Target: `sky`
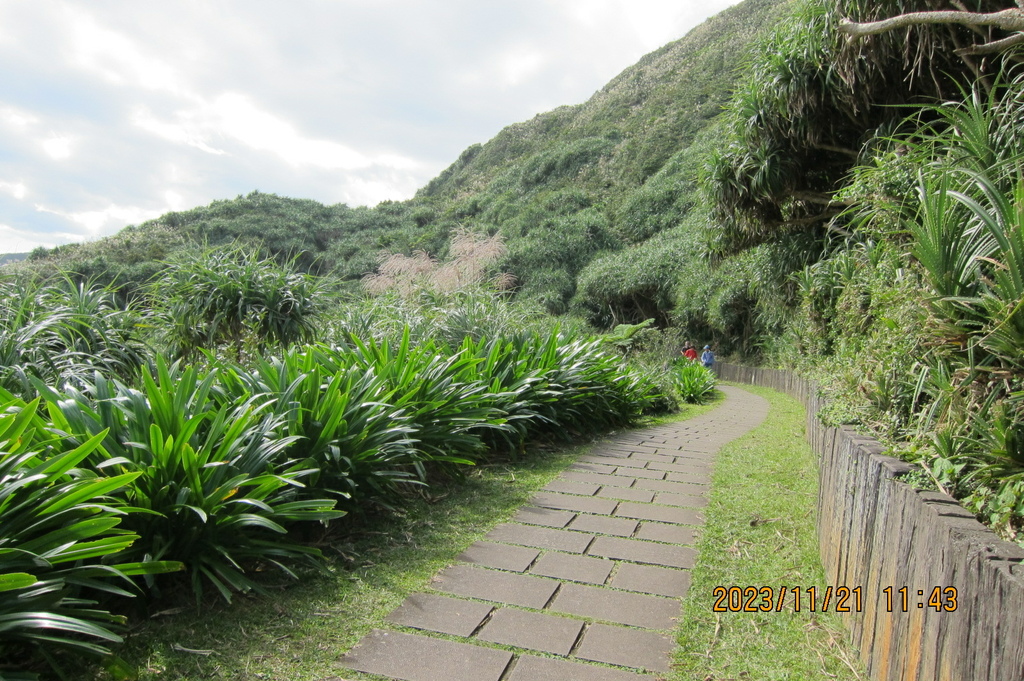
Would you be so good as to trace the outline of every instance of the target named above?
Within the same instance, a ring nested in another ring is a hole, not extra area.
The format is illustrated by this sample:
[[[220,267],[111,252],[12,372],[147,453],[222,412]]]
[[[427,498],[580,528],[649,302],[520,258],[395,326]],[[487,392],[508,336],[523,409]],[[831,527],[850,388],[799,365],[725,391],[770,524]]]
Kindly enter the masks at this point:
[[[683,35],[700,22],[739,0],[419,0],[165,0],[156,3],[127,0],[0,0],[0,253],[29,251],[36,247],[93,240],[166,213],[258,191],[353,206],[408,199],[471,144],[487,141],[508,125],[562,105],[582,102],[641,56]]]

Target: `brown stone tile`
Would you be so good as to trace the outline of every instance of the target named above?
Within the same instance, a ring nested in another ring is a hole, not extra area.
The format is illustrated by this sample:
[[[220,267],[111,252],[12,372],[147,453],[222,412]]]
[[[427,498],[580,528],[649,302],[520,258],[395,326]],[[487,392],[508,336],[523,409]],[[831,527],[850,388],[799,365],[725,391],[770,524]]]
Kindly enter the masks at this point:
[[[547,492],[539,492],[532,498],[532,503],[537,506],[557,509],[609,515],[613,512],[618,504],[616,500],[583,497]]]
[[[538,550],[534,549],[482,541],[478,541],[469,547],[456,559],[463,562],[494,568],[519,572],[524,572],[540,554]]]
[[[568,470],[577,471],[582,471],[601,474],[614,474],[617,468],[617,466],[583,463],[574,463],[570,465]]]
[[[573,581],[600,585],[604,584],[614,565],[614,561],[600,558],[574,555],[555,552],[546,552],[532,568],[531,573],[543,576]]]
[[[627,488],[609,486],[605,487],[601,487],[596,496],[600,498],[606,498],[646,503],[650,503],[653,499],[655,495],[654,491],[632,488]]]
[[[610,485],[628,487],[634,484],[635,478],[606,474],[593,473],[582,471],[564,471],[560,477],[562,479],[583,482],[588,482],[600,485]]]
[[[680,611],[680,604],[678,600],[643,594],[623,592],[602,587],[565,583],[561,587],[550,608],[552,610],[594,619],[651,629],[665,630],[674,627]]]
[[[569,480],[555,479],[542,488],[544,491],[548,491],[586,496],[592,496],[599,489],[599,485],[592,483],[583,483]]]
[[[569,529],[597,534],[602,534],[627,537],[631,536],[636,529],[638,522],[631,519],[583,514],[579,514],[573,522],[569,525]]]
[[[519,509],[513,520],[520,523],[559,528],[564,528],[574,518],[576,514],[572,512],[530,506],[526,506]]]
[[[621,502],[614,515],[624,517],[680,524],[699,525],[703,524],[703,513],[689,508],[658,506],[647,504],[639,504],[628,502]]]
[[[616,588],[663,596],[680,598],[685,596],[690,584],[690,570],[668,568],[646,565],[638,565],[630,563],[619,563],[619,568],[609,585]]]
[[[707,496],[688,494],[658,493],[655,497],[654,502],[658,504],[681,507],[696,508],[705,508],[708,504],[708,500]]]
[[[546,549],[551,549],[580,554],[584,552],[592,539],[593,535],[559,529],[509,523],[505,523],[497,526],[484,537],[489,540]]]
[[[478,602],[451,598],[434,594],[414,593],[407,597],[405,601],[386,618],[389,622],[401,625],[464,637],[469,637],[491,612],[493,606]]]
[[[662,480],[652,480],[638,479],[634,487],[645,489],[678,494],[697,495],[702,495],[707,493],[709,486],[705,484],[689,483],[685,483]]]
[[[478,635],[477,638],[484,641],[556,654],[564,656],[568,654],[575,643],[584,624],[582,621],[553,615],[506,608],[502,608],[497,610]]]
[[[665,479],[670,481],[697,484],[710,484],[711,480],[710,475],[706,474],[694,473],[666,472]]]
[[[628,475],[638,478],[657,480],[663,480],[667,474],[663,471],[644,469],[628,469]]]
[[[513,657],[510,652],[470,644],[453,642],[437,638],[379,630],[373,630],[339,661],[341,665],[354,670],[407,681],[498,681]]]
[[[639,461],[670,463],[676,463],[675,455],[667,454],[634,453],[629,458]]]
[[[631,672],[593,665],[552,658],[542,658],[526,655],[522,655],[517,662],[507,681],[650,681],[652,677]]]
[[[669,672],[670,653],[674,648],[674,643],[669,637],[652,632],[593,623],[588,629],[580,646],[575,655],[583,659],[658,672]]]
[[[696,462],[687,464],[682,464],[648,461],[646,467],[652,470],[660,470],[688,475],[705,476],[709,475],[711,466],[707,463],[700,463]]]
[[[647,462],[641,461],[627,457],[613,457],[595,456],[591,455],[582,457],[578,460],[585,463],[632,468],[643,468]]]
[[[542,578],[496,571],[464,565],[457,565],[444,569],[434,577],[431,587],[436,590],[468,597],[495,602],[518,605],[541,610],[549,600],[558,585],[556,581]]]
[[[696,539],[699,535],[696,527],[652,522],[643,522],[633,538],[675,544],[693,545]]]
[[[617,458],[629,458],[632,451],[626,448],[611,446],[605,443],[601,443],[590,448],[587,455],[591,456]]]
[[[697,553],[693,548],[625,538],[598,536],[589,549],[589,554],[613,559],[681,568],[692,568]]]

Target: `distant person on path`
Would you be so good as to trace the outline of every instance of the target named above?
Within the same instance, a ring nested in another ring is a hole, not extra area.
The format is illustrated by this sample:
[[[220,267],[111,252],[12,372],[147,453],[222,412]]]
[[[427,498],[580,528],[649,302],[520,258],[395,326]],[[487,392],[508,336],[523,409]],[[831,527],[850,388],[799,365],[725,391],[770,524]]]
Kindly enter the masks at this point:
[[[714,354],[711,349],[709,345],[705,345],[704,350],[701,356],[701,362],[704,367],[710,369],[712,368],[715,360]]]
[[[693,362],[696,362],[698,358],[697,352],[693,345],[689,340],[685,344],[685,348],[682,354],[685,358]]]

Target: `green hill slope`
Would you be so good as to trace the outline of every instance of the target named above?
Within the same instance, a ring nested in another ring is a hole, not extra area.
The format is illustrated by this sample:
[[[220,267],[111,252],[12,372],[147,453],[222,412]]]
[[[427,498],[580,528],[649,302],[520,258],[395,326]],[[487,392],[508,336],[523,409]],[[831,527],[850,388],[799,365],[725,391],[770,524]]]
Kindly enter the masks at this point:
[[[727,100],[738,68],[754,35],[790,4],[784,0],[747,0],[700,25],[686,36],[644,57],[581,105],[565,106],[506,128],[486,144],[470,146],[453,164],[406,202],[387,202],[374,208],[354,208],[256,193],[161,217],[97,242],[36,252],[24,267],[39,271],[67,270],[132,287],[159,270],[159,261],[174,251],[204,243],[214,245],[238,239],[261,241],[266,249],[282,259],[295,257],[307,269],[353,281],[374,268],[378,252],[423,249],[441,256],[451,230],[458,225],[503,234],[511,250],[503,266],[520,280],[521,294],[542,301],[552,313],[567,311],[582,271],[599,255],[623,251],[685,223],[697,200],[695,190],[699,143]]]

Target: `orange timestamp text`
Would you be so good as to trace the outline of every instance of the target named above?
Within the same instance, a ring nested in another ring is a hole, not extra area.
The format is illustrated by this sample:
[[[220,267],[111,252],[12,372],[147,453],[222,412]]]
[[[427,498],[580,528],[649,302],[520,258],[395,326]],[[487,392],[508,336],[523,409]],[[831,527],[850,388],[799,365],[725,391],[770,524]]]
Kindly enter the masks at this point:
[[[712,608],[713,612],[782,612],[788,600],[793,611],[830,612],[842,613],[863,612],[863,586],[818,587],[718,586],[713,589],[714,604]],[[955,612],[958,606],[957,589],[951,586],[936,586],[927,591],[923,589],[913,590],[906,586],[898,588],[890,586],[880,590],[884,596],[886,612],[907,612],[914,608],[921,609],[930,608],[938,612]]]

